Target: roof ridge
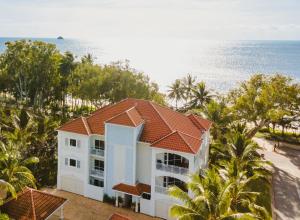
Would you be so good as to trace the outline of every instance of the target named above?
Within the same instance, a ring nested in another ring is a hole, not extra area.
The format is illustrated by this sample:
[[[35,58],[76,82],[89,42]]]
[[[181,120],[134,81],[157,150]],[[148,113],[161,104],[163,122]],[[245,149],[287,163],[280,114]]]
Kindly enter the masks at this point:
[[[133,119],[132,118],[130,114],[129,115],[129,111],[134,110],[135,109],[138,114],[142,120],[143,120],[139,112],[137,111],[136,106],[133,106],[133,107],[127,110],[126,112],[128,116],[134,125],[137,126],[137,125]]]
[[[187,142],[180,132],[178,131],[177,131],[180,136],[190,149],[194,154],[195,152],[189,143],[187,143]]]
[[[151,145],[153,145],[157,143],[171,135],[179,131],[174,130],[176,131],[171,132],[168,134],[153,142]]]
[[[124,111],[123,111],[120,113],[104,121],[105,122],[107,122],[123,114],[126,114],[134,125],[135,125],[135,124],[132,119],[128,113],[128,111],[132,109],[132,108],[136,108],[135,107],[134,105],[133,107],[131,107],[128,109]]]
[[[29,189],[31,199],[31,203],[33,215],[33,220],[36,220],[36,217],[35,208],[33,196],[32,189]]]
[[[68,121],[63,124],[58,128],[56,129],[58,130],[64,126],[69,124],[81,118],[83,116],[79,116],[79,117],[74,118]]]
[[[28,187],[27,188],[35,192],[47,195],[52,196],[58,198],[67,200],[67,199],[53,194],[46,192],[38,190]]]
[[[83,120],[84,127],[85,127],[88,134],[89,136],[91,133],[91,132],[88,124],[85,117],[81,116],[82,122]]]
[[[188,134],[184,132],[178,131],[178,132],[182,134],[193,138],[201,141],[203,139],[199,138],[198,138],[194,136]]]
[[[109,109],[114,106],[122,102],[129,100],[131,98],[126,98],[122,100],[115,103],[111,104],[107,106],[104,106],[98,109],[89,115],[88,118],[94,115],[99,112],[101,111],[99,110],[105,110]]]
[[[162,120],[167,126],[170,130],[172,133],[174,131],[164,118],[163,118],[161,114],[156,108],[153,104],[152,102],[148,101],[149,103],[158,114],[159,116]]]

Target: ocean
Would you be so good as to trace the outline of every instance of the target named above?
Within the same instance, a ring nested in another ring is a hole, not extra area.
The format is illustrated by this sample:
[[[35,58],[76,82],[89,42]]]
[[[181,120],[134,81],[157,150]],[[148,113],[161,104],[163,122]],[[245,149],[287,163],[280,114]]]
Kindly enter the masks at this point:
[[[292,77],[296,80],[300,80],[300,41],[208,41],[189,39],[161,39],[157,38],[141,39],[121,39],[116,38],[89,40],[82,40],[70,39],[58,40],[54,38],[32,38],[32,40],[40,40],[55,44],[61,52],[70,51],[74,53],[78,59],[85,54],[90,53],[96,58],[95,62],[105,64],[115,61],[120,61],[129,60],[131,67],[143,72],[149,76],[151,80],[157,83],[160,87],[161,91],[166,91],[168,87],[174,80],[182,77],[189,73],[197,77],[197,81],[205,81],[210,89],[221,91],[227,91],[243,80],[248,79],[252,73],[265,73],[269,74],[280,73],[286,74]],[[5,50],[5,42],[17,40],[21,38],[0,38],[0,53]]]

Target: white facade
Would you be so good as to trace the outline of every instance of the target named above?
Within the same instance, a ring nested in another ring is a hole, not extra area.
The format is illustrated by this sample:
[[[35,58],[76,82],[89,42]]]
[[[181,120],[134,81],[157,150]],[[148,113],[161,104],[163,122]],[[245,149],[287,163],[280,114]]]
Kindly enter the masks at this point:
[[[201,136],[202,143],[197,154],[179,152],[150,146],[150,143],[139,142],[139,137],[143,128],[143,124],[134,127],[105,123],[105,135],[84,135],[58,130],[58,167],[57,188],[82,195],[102,202],[104,194],[111,196],[116,196],[116,192],[112,188],[117,184],[122,183],[130,185],[135,185],[139,183],[150,185],[151,189],[150,199],[142,196],[133,197],[132,200],[139,203],[139,211],[148,215],[171,219],[168,215],[168,210],[173,204],[178,202],[169,197],[166,192],[167,187],[173,184],[180,184],[187,181],[187,174],[198,171],[207,167],[209,146],[209,131],[207,131]]]

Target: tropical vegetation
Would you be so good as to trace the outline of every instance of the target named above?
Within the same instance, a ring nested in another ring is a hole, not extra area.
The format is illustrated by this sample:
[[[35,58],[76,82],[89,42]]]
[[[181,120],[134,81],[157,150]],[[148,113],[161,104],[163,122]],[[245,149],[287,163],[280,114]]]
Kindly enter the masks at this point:
[[[181,79],[176,79],[168,88],[166,95],[160,92],[157,84],[151,81],[147,75],[130,67],[129,62],[115,62],[108,64],[97,64],[91,54],[78,58],[70,52],[61,53],[53,44],[37,41],[20,40],[6,43],[6,49],[0,56],[0,189],[2,202],[8,196],[15,196],[24,186],[37,187],[56,185],[57,159],[57,143],[55,130],[66,121],[81,115],[85,115],[104,105],[114,103],[129,97],[151,100],[160,104],[172,106],[180,112],[198,114],[212,121],[210,155],[209,167],[205,172],[191,175],[187,187],[191,193],[187,193],[176,187],[170,189],[170,195],[182,201],[182,205],[175,205],[170,213],[180,219],[270,219],[270,164],[261,157],[258,146],[250,139],[265,129],[274,135],[278,126],[282,126],[282,133],[288,133],[300,119],[300,84],[289,77],[281,74],[268,75],[255,73],[250,79],[243,82],[236,88],[222,95],[212,91],[206,84],[190,74]]]

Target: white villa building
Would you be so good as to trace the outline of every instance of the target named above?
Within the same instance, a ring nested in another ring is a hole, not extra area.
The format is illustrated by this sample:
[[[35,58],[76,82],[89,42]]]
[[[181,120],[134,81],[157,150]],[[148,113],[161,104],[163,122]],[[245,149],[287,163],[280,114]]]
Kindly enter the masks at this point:
[[[102,202],[104,195],[116,198],[116,206],[120,205],[122,196],[122,206],[134,206],[136,211],[149,215],[169,219],[168,213],[169,207],[178,202],[167,195],[167,188],[175,184],[185,190],[185,184],[188,173],[198,172],[207,166],[209,151],[209,131],[211,122],[193,114],[185,115],[149,101],[134,99],[126,99],[113,105],[106,106],[96,111],[87,117],[81,117],[67,123],[58,129],[58,165],[57,188],[85,196]]]

